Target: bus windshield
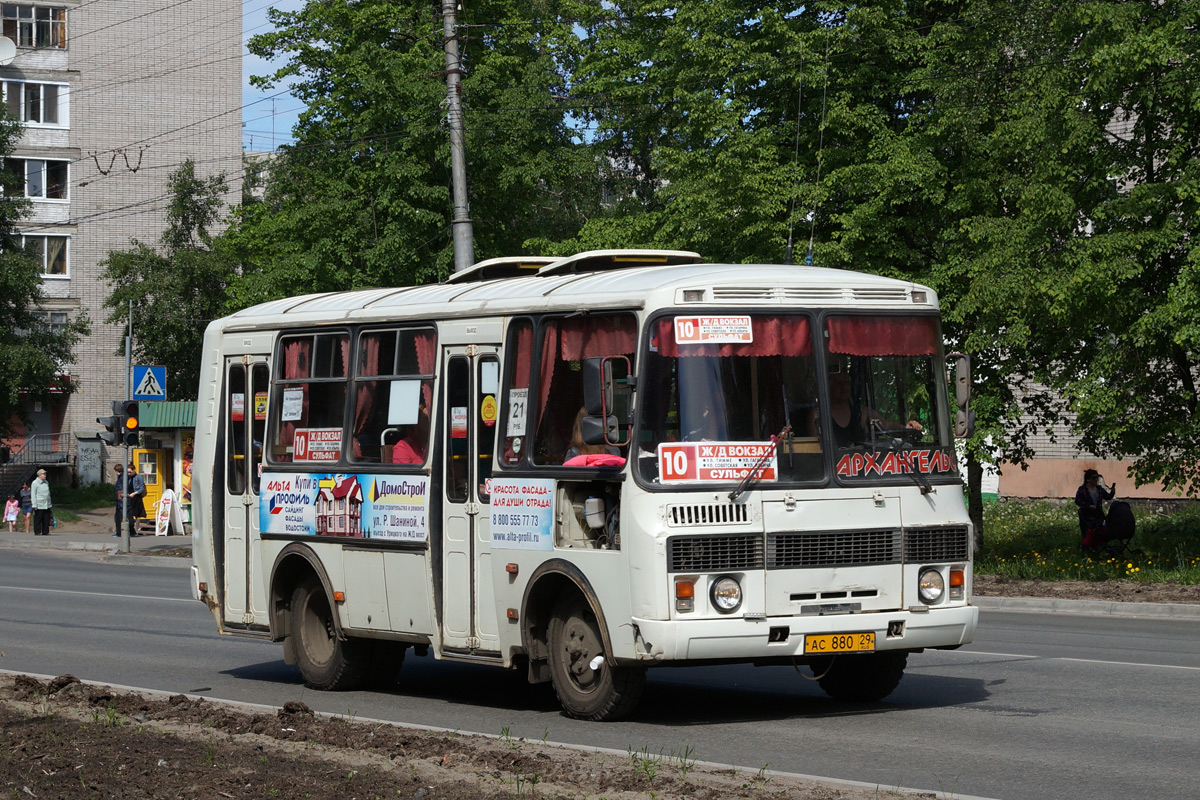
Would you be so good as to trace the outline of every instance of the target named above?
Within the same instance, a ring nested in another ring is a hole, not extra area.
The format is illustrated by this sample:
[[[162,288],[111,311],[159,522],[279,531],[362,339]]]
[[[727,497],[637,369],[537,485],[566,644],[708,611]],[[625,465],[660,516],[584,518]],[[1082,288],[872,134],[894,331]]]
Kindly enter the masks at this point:
[[[838,481],[875,480],[952,473],[956,468],[950,443],[945,391],[940,386],[940,328],[933,316],[836,315],[827,317],[820,327],[824,343],[823,368],[819,368],[813,345],[813,321],[804,314],[758,314],[662,317],[652,323],[649,349],[640,381],[638,473],[646,483],[735,483],[751,472],[761,482],[815,482],[824,480],[831,466]]]
[[[758,477],[768,480],[820,481],[826,473],[817,424],[819,416],[817,368],[813,349],[810,317],[798,314],[737,314],[725,316],[663,317],[652,322],[649,350],[639,382],[641,416],[639,430],[638,471],[646,482],[736,482],[765,459]],[[789,434],[774,447],[769,442],[787,427]]]
[[[834,450],[835,472],[839,479],[876,478],[900,475],[920,476],[954,472],[956,466],[950,442],[945,394],[940,377],[940,330],[934,316],[829,316],[824,324],[828,391],[828,430]]]

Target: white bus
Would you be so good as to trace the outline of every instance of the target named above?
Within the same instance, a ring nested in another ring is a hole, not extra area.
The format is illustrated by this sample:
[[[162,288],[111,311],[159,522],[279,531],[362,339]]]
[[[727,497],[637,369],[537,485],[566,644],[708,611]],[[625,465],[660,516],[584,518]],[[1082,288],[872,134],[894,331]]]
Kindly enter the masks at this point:
[[[826,693],[837,699],[880,700],[899,684],[909,654],[970,642],[979,615],[971,600],[972,538],[951,431],[966,432],[967,366],[959,362],[951,398],[935,293],[920,285],[870,275],[808,267],[705,264],[694,252],[596,251],[565,259],[494,259],[440,284],[293,297],[263,304],[211,323],[205,334],[194,465],[192,592],[212,610],[220,633],[276,640],[310,687],[327,690],[394,682],[405,652],[526,671],[531,682],[550,682],[567,715],[594,720],[620,719],[638,703],[648,666],[717,664],[808,665]]]

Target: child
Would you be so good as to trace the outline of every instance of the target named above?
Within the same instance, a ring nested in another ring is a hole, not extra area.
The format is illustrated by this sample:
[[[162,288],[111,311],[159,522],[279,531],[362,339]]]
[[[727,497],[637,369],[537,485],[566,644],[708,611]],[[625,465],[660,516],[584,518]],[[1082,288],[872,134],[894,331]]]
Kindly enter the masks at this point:
[[[5,507],[4,517],[8,525],[9,532],[15,532],[17,519],[19,508],[19,504],[15,494],[10,494]]]

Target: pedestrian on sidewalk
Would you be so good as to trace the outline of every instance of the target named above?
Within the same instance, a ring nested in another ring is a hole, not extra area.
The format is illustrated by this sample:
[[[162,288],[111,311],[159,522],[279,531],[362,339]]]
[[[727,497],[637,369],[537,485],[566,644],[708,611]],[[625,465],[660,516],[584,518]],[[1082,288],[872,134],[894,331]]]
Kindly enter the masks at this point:
[[[5,506],[4,518],[8,525],[8,529],[11,534],[16,531],[16,521],[20,509],[19,502],[15,494],[10,494],[7,502]]]
[[[115,498],[116,504],[114,514],[114,532],[113,537],[121,537],[122,519],[124,508],[125,477],[123,473],[123,466],[119,463],[114,466],[115,480]],[[129,517],[130,536],[135,535],[132,515]]]
[[[128,506],[130,518],[131,536],[138,536],[137,529],[138,520],[146,516],[143,499],[146,493],[145,481],[137,471],[134,464],[130,462],[127,467]]]
[[[29,535],[31,527],[31,521],[33,510],[31,490],[28,480],[22,484],[19,494],[19,500],[21,511],[24,516],[24,532]]]
[[[31,486],[31,493],[33,508],[33,520],[34,536],[41,535],[49,536],[52,514],[52,503],[50,487],[45,468],[37,470],[37,476]]]

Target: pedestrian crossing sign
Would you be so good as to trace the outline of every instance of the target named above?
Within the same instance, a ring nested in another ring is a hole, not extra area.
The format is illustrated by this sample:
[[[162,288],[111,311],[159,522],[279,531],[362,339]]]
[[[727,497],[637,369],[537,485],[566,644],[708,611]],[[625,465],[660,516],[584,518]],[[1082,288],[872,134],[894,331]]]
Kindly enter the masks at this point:
[[[134,366],[132,378],[133,391],[131,399],[139,401],[164,401],[166,397],[166,381],[165,366]]]

